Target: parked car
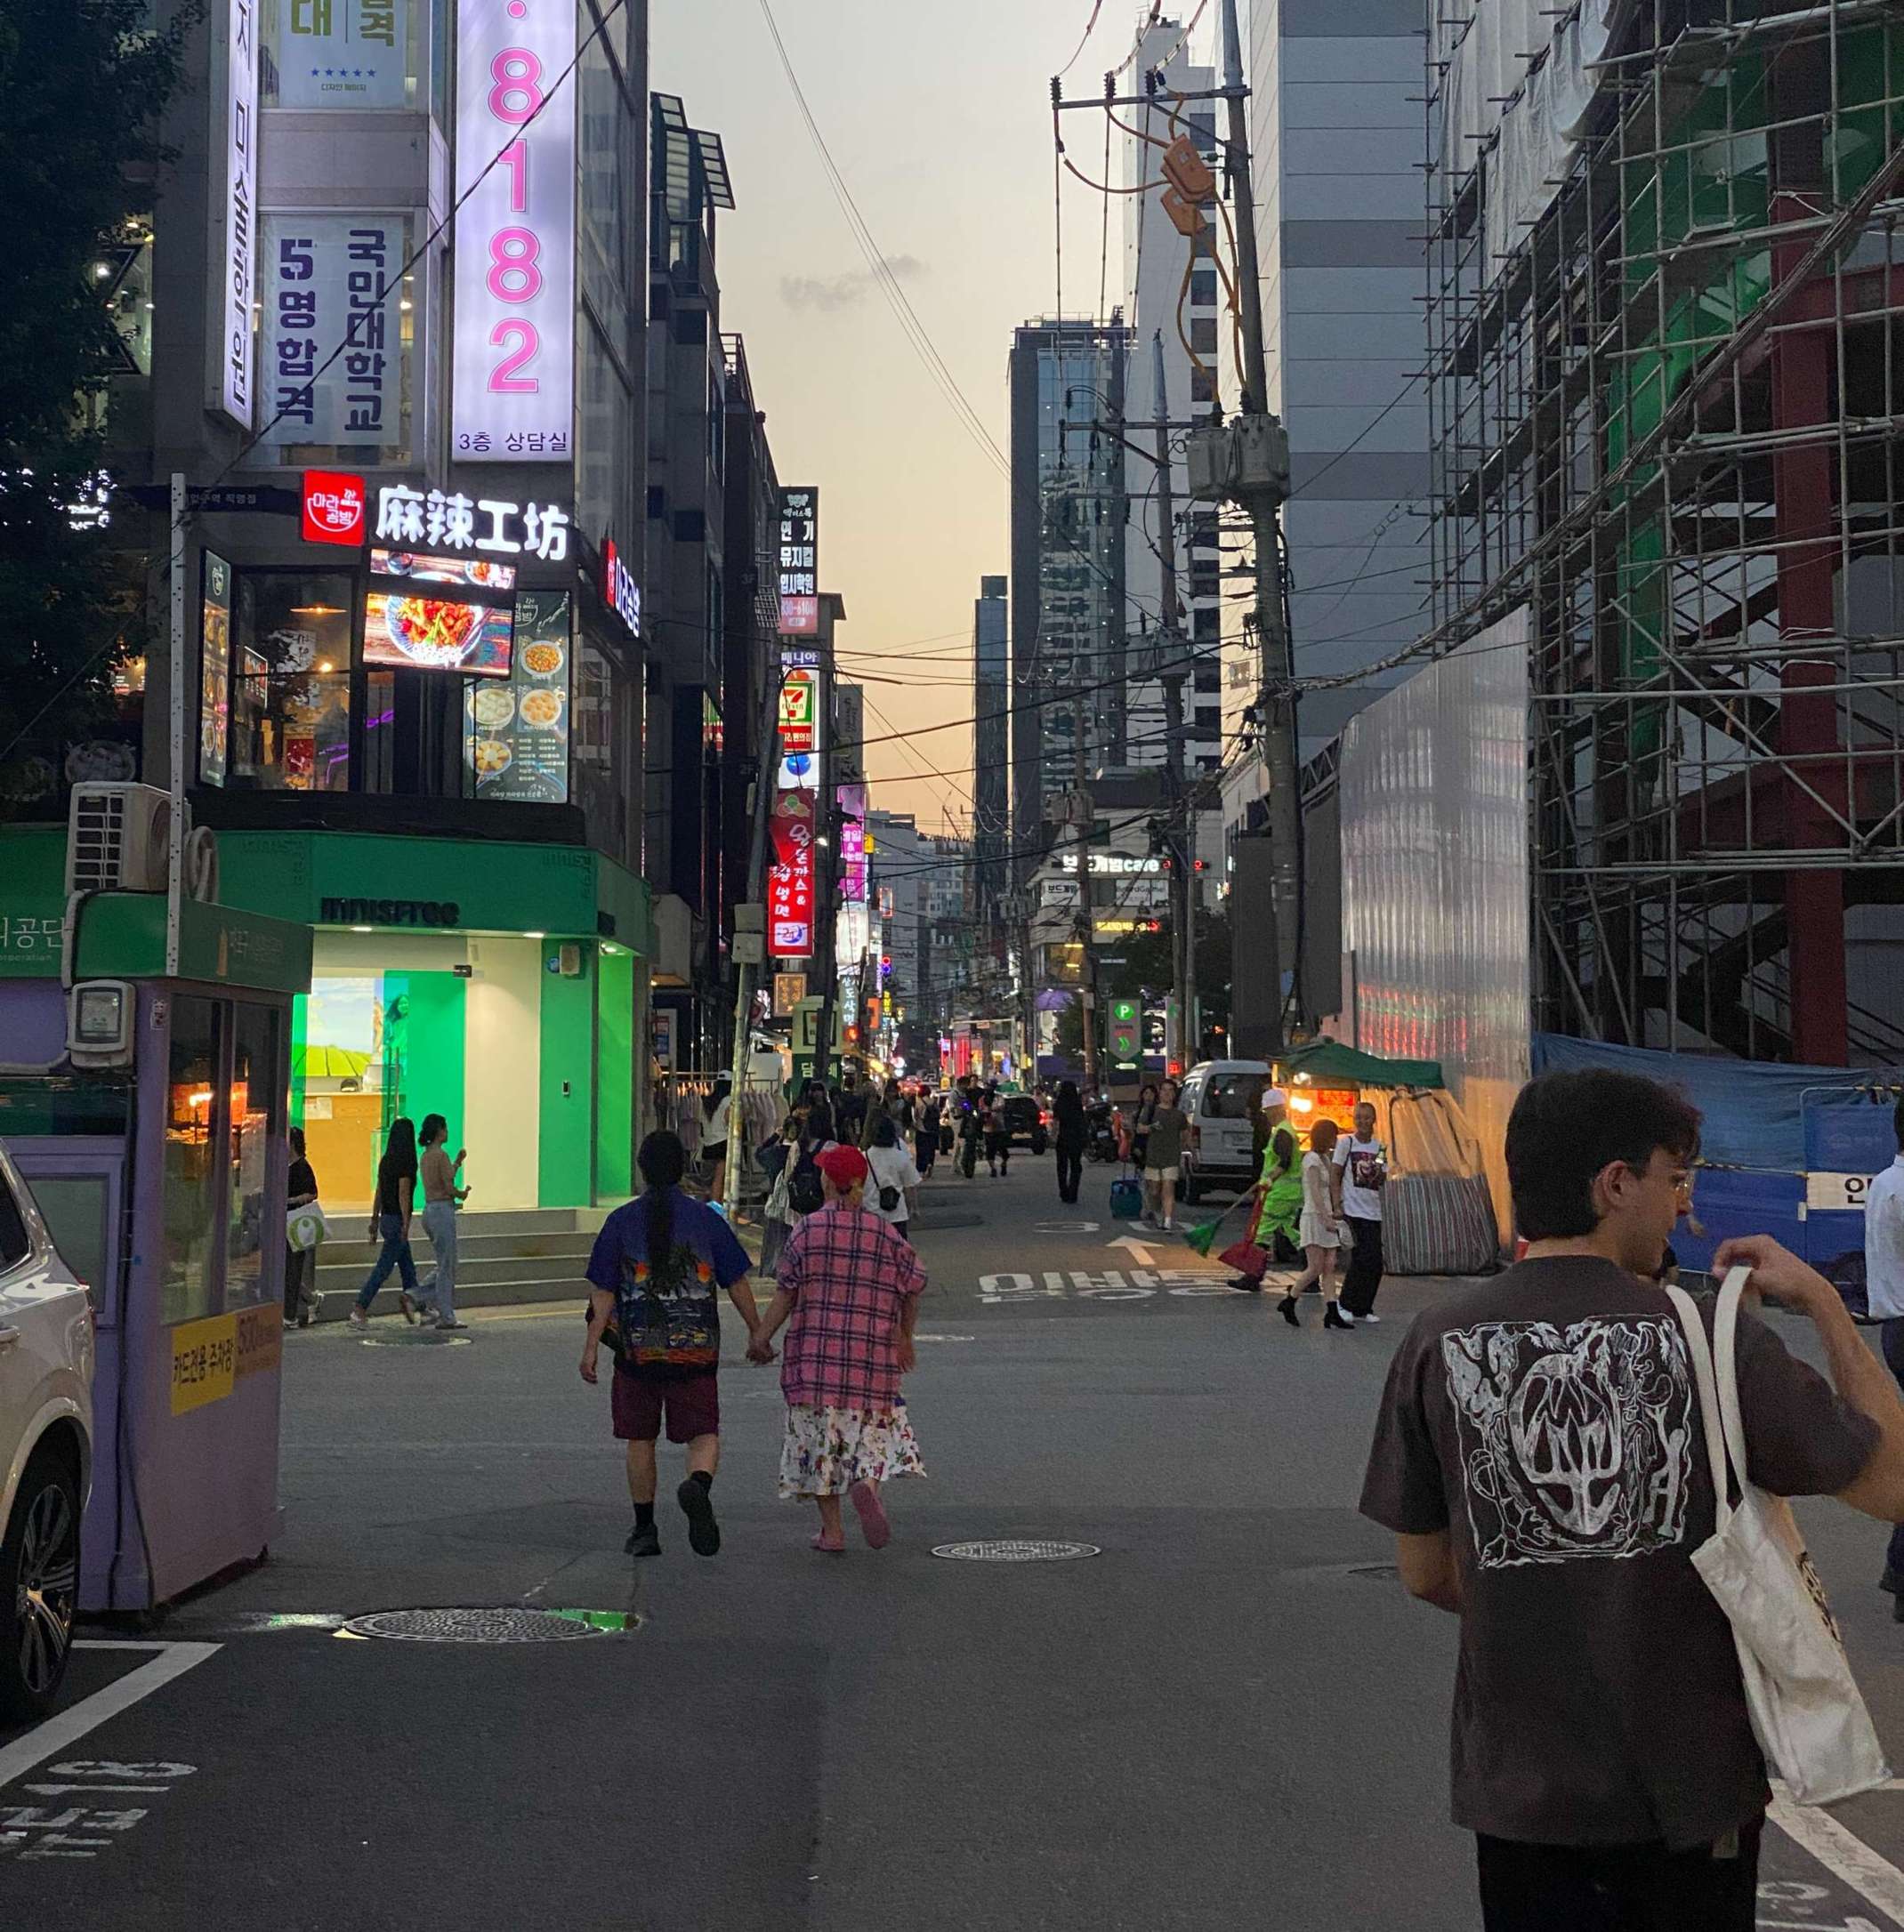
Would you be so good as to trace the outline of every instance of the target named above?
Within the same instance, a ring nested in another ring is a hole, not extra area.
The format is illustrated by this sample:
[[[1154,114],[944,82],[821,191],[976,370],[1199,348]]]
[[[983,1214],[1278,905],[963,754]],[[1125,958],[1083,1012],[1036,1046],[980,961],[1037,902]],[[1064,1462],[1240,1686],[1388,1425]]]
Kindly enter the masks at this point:
[[[1001,1097],[996,1104],[995,1113],[1004,1129],[1011,1145],[1028,1144],[1033,1155],[1041,1155],[1047,1150],[1051,1117],[1032,1095],[1018,1094]]]
[[[1270,1083],[1271,1069],[1263,1060],[1204,1061],[1190,1068],[1182,1085],[1179,1104],[1190,1122],[1182,1156],[1181,1199],[1193,1204],[1213,1186],[1244,1191],[1255,1183],[1259,1167],[1258,1145],[1262,1095]]]
[[[0,1723],[44,1719],[56,1705],[67,1672],[77,1614],[82,1516],[92,1477],[93,1330],[87,1290],[63,1264],[25,1182],[0,1145]]]

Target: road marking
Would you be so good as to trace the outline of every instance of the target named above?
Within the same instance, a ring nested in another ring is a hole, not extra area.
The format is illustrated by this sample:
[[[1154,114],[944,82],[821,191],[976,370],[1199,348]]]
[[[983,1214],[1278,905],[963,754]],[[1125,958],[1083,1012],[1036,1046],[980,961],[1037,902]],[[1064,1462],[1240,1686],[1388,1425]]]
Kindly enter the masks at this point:
[[[1037,1224],[1033,1231],[1046,1234],[1072,1233],[1093,1234],[1101,1230],[1101,1224],[1093,1220],[1075,1221],[1059,1221]]]
[[[1795,1843],[1895,1925],[1904,1928],[1904,1874],[1819,1807],[1793,1803],[1782,1781],[1773,1780],[1773,1799],[1767,1815]]]
[[[1126,1236],[1115,1238],[1105,1244],[1109,1248],[1121,1248],[1126,1250],[1147,1268],[1154,1264],[1154,1258],[1150,1245]]]
[[[74,1647],[87,1650],[144,1650],[160,1652],[148,1663],[58,1714],[0,1751],[0,1786],[4,1786],[51,1757],[61,1753],[77,1740],[211,1657],[222,1646],[216,1643],[188,1642],[82,1641]]]

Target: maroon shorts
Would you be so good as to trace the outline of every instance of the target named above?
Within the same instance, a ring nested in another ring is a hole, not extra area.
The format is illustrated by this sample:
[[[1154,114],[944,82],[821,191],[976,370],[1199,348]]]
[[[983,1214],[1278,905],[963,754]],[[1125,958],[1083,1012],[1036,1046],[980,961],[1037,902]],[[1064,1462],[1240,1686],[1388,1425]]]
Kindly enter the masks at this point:
[[[611,1403],[614,1435],[617,1439],[654,1442],[661,1432],[665,1410],[667,1440],[684,1445],[698,1437],[719,1433],[718,1374],[714,1369],[668,1375],[652,1375],[617,1369],[613,1375]]]

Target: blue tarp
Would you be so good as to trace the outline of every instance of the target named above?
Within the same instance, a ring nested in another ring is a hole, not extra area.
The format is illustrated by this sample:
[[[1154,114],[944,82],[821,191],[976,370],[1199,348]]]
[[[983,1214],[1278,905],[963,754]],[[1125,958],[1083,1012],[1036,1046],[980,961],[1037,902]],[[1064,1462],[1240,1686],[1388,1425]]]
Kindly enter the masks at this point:
[[[1803,1098],[1818,1099],[1825,1089],[1842,1096],[1861,1086],[1893,1087],[1898,1073],[1757,1062],[1634,1049],[1537,1032],[1531,1038],[1534,1073],[1604,1067],[1646,1075],[1677,1086],[1704,1115],[1701,1150],[1704,1160],[1732,1166],[1799,1174],[1809,1168]]]

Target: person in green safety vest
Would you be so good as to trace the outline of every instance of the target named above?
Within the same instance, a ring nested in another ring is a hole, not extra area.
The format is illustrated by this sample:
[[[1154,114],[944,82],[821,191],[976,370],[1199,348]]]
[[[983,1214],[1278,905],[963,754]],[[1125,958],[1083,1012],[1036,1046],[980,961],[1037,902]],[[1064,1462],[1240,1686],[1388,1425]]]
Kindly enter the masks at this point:
[[[1275,1257],[1276,1236],[1280,1233],[1292,1248],[1298,1247],[1303,1201],[1300,1142],[1287,1118],[1287,1093],[1280,1088],[1266,1088],[1260,1105],[1268,1135],[1263,1150],[1261,1172],[1253,1195],[1252,1228],[1254,1244],[1264,1252],[1264,1267]],[[1238,1276],[1230,1284],[1240,1291],[1261,1292],[1262,1274]]]

